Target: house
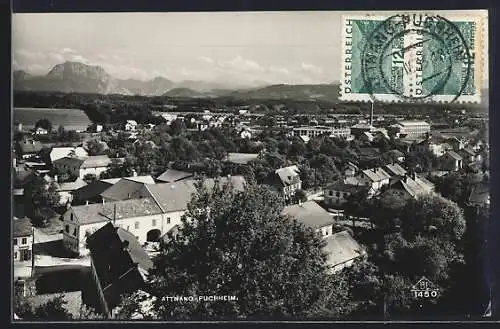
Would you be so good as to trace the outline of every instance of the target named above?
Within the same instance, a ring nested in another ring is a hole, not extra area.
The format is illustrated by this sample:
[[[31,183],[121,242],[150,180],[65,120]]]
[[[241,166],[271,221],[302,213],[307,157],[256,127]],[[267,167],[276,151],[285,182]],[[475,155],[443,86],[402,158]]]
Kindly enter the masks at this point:
[[[131,199],[142,186],[146,184],[145,182],[141,182],[126,178],[122,178],[117,182],[107,189],[101,193],[102,200],[106,202],[124,200]]]
[[[248,163],[257,159],[259,155],[259,153],[228,153],[228,154],[224,159],[223,161],[226,162],[234,164],[248,164]]]
[[[86,150],[82,147],[53,147],[50,152],[49,156],[51,163],[62,158],[66,157],[70,157],[74,156],[79,157],[88,157],[88,154]]]
[[[30,218],[13,218],[13,251],[14,273],[14,277],[19,280],[22,281],[32,276],[32,264],[33,256],[32,252],[33,248],[33,230]]]
[[[437,157],[443,156],[447,150],[451,148],[451,144],[445,143],[443,139],[434,136],[415,142],[414,148],[416,152],[421,153],[430,152]]]
[[[48,130],[44,128],[40,127],[37,127],[35,130],[35,134],[38,135],[46,135],[48,134]]]
[[[154,200],[150,198],[142,198],[140,199],[131,199],[122,201],[108,202],[76,206],[71,206],[63,215],[63,244],[66,249],[79,255],[86,255],[88,251],[85,246],[85,239],[94,232],[110,222],[114,222],[114,226],[119,226],[125,228],[133,234],[142,243],[147,242],[151,230],[160,230],[164,225],[162,211]]]
[[[490,203],[490,189],[489,185],[485,183],[482,183],[477,186],[473,188],[469,196],[467,204],[472,207],[476,208],[478,210],[482,208],[486,208],[489,207]]]
[[[399,177],[393,182],[390,185],[390,189],[397,189],[401,191],[410,197],[415,199],[423,195],[429,194],[434,191],[434,185],[426,179],[422,177],[418,177],[414,172],[412,174]]]
[[[303,224],[308,227],[313,228],[316,232],[320,233],[323,237],[331,235],[333,231],[333,227],[334,221],[333,216],[324,209],[314,201],[309,201],[298,204],[290,205],[285,207],[281,213],[282,216],[287,216],[291,218],[295,218],[299,222]]]
[[[346,231],[342,231],[325,237],[326,246],[324,247],[327,254],[327,263],[330,273],[336,273],[345,268],[351,266],[356,260],[365,258],[367,254],[363,247]]]
[[[362,187],[354,185],[342,183],[337,183],[327,186],[325,189],[324,196],[324,200],[327,205],[332,206],[339,206],[344,204],[349,196],[359,191]]]
[[[85,234],[101,227],[108,221],[115,220],[115,225],[123,227],[135,234],[140,243],[151,242],[156,242],[176,225],[180,225],[182,216],[187,209],[188,204],[196,190],[196,180],[186,180],[173,183],[147,184],[141,184],[140,188],[130,193],[130,199],[119,201],[106,202],[72,207],[64,214],[64,222],[63,241],[68,249],[81,254],[85,251],[82,242]],[[235,191],[243,191],[246,185],[245,179],[241,176],[231,176],[204,180],[203,185],[210,190],[216,185],[220,186],[230,183]]]
[[[173,169],[168,169],[156,178],[157,181],[162,182],[170,183],[188,179],[192,179],[194,175],[193,173],[181,171]]]
[[[391,175],[379,167],[370,169],[362,170],[356,178],[360,185],[369,187],[369,194],[372,195],[377,193],[381,190],[383,186],[388,185],[390,181]]]
[[[383,166],[383,168],[391,177],[392,178],[398,177],[402,177],[406,175],[407,173],[407,171],[397,163],[394,163]]]
[[[88,174],[93,174],[97,177],[99,177],[101,173],[107,170],[111,160],[107,155],[97,155],[99,156],[79,157],[65,157],[54,161],[53,165],[56,170],[63,172],[68,172],[72,175],[77,177],[84,178]]]
[[[293,166],[285,167],[277,169],[271,176],[266,179],[266,183],[278,189],[282,194],[286,200],[290,200],[295,194],[297,190],[301,189],[302,185],[299,172],[298,166],[294,165]]]
[[[128,131],[135,131],[137,127],[138,124],[137,123],[135,120],[127,120],[125,126],[125,130]]]
[[[463,160],[462,156],[453,151],[450,150],[445,153],[440,159],[442,160],[442,166],[443,170],[453,171],[457,171],[461,169],[463,166]]]
[[[22,140],[17,142],[16,147],[16,154],[20,155],[22,159],[27,159],[38,154],[43,148],[43,144],[39,141],[32,139],[24,139]]]
[[[56,183],[57,189],[57,191],[60,197],[59,204],[62,205],[71,204],[73,200],[73,195],[75,191],[87,185],[87,183],[80,178],[77,178],[74,182]]]
[[[399,122],[391,127],[396,129],[396,133],[398,137],[413,138],[424,136],[430,132],[430,124],[424,121],[412,120],[405,120]]]
[[[135,237],[134,234],[120,227],[115,226],[111,223],[108,223],[102,227],[87,238],[86,241],[87,246],[90,251],[91,263],[92,281],[94,284],[98,302],[98,309],[109,318],[112,318],[114,314],[113,310],[120,302],[123,295],[128,293],[132,293],[144,287],[147,273],[153,267],[153,263],[149,257]]]
[[[89,184],[78,189],[73,193],[73,204],[77,205],[81,204],[90,203],[97,203],[102,202],[102,198],[101,194],[112,186],[118,182],[123,179],[150,184],[155,184],[154,180],[151,176],[147,175],[148,176],[136,176],[120,178],[103,179],[94,181]]]
[[[358,166],[351,162],[348,162],[346,166],[344,171],[344,175],[347,177],[352,177],[356,175],[356,174],[359,170]]]
[[[162,113],[161,116],[166,122],[168,126],[169,125],[175,120],[178,118],[178,115],[169,113]]]
[[[468,164],[473,162],[477,162],[481,161],[481,155],[480,153],[476,153],[472,148],[466,147],[457,152],[455,152],[463,157],[464,162]]]

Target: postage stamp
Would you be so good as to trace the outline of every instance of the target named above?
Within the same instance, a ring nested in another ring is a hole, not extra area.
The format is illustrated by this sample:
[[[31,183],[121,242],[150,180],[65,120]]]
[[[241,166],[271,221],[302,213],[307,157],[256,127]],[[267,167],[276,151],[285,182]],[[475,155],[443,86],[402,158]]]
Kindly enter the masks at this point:
[[[340,97],[342,101],[411,102],[435,102],[442,103],[461,102],[479,103],[481,99],[481,92],[484,70],[484,62],[487,58],[487,50],[485,44],[487,29],[487,16],[479,14],[467,16],[428,14],[430,13],[401,13],[392,15],[343,15],[342,34],[342,68]]]

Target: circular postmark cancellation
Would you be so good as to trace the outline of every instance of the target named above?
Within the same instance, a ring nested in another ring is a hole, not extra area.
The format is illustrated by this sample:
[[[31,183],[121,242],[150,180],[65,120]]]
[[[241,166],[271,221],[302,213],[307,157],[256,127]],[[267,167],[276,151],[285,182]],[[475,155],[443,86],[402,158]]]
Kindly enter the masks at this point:
[[[473,65],[473,59],[466,41],[459,28],[454,24],[445,18],[437,15],[413,14],[393,15],[377,25],[369,35],[361,54],[361,74],[366,88],[372,99],[386,95],[395,95],[404,102],[420,102],[435,101],[441,95],[452,95],[451,102],[455,101],[464,91],[472,78],[471,69]]]

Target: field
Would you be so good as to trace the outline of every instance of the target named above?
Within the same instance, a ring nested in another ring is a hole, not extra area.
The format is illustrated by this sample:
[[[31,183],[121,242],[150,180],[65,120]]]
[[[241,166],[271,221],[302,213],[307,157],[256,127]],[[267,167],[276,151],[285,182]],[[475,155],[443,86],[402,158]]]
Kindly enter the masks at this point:
[[[40,108],[14,108],[13,113],[13,122],[17,121],[23,124],[23,129],[28,129],[33,128],[36,122],[40,119],[46,118],[50,121],[55,129],[61,125],[67,130],[84,130],[92,123],[85,113],[84,111],[76,109],[62,109]]]

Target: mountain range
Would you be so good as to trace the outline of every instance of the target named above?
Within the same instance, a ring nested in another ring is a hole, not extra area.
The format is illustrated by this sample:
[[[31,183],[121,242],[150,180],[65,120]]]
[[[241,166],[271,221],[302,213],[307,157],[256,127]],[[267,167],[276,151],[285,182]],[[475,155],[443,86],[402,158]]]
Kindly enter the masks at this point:
[[[285,99],[308,100],[319,99],[323,100],[338,101],[338,84],[300,85],[287,85],[283,84],[271,85],[254,88],[248,88],[229,86],[220,83],[203,81],[189,80],[178,82],[174,82],[163,77],[156,77],[150,80],[120,79],[114,77],[105,71],[102,67],[78,62],[65,62],[54,66],[46,75],[32,75],[22,70],[14,71],[13,78],[15,91],[43,91],[48,92],[114,94],[154,96],[182,97],[186,98],[197,97],[219,97],[226,96],[244,99]]]

